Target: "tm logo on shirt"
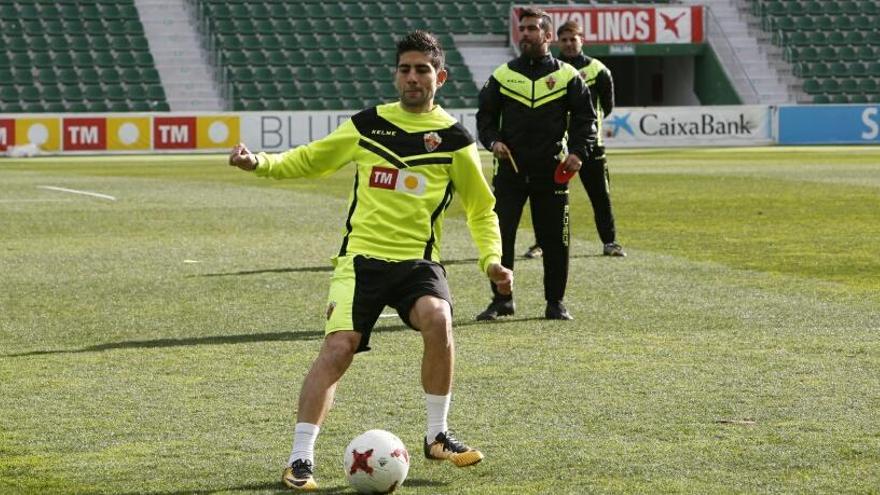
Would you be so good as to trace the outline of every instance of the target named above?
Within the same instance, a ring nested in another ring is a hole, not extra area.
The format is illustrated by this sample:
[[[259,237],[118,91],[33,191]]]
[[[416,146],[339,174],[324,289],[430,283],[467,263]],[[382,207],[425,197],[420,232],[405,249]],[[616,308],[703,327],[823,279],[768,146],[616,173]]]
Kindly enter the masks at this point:
[[[380,167],[377,166],[372,168],[369,185],[372,187],[399,191],[419,196],[424,194],[426,186],[426,178],[420,174],[404,170],[394,168]]]

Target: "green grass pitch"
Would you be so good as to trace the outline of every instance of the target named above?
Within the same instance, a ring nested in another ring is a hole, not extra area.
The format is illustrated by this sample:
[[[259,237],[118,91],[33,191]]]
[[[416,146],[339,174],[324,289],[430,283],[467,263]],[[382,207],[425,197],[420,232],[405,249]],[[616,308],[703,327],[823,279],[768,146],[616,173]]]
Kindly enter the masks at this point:
[[[516,260],[517,316],[502,322],[476,325],[473,318],[490,299],[457,202],[447,216],[443,250],[455,302],[457,367],[450,423],[463,439],[485,451],[486,461],[470,469],[427,463],[420,454],[425,410],[419,382],[421,339],[393,318],[379,320],[371,352],[358,356],[339,387],[337,399],[317,444],[317,479],[324,493],[349,493],[341,468],[343,447],[357,434],[369,428],[386,428],[405,440],[413,459],[402,494],[752,493],[879,493],[880,467],[880,147],[615,150],[610,153],[614,208],[626,259],[602,258],[588,200],[579,182],[572,189],[572,258],[567,303],[575,322],[544,322],[540,261]],[[321,343],[330,258],[338,249],[352,175],[351,167],[323,181],[275,181],[256,178],[226,166],[224,155],[0,159],[0,493],[147,494],[281,493],[280,474],[289,452],[298,388]],[[520,254],[533,239],[527,216],[517,241]],[[101,193],[116,200],[51,188]]]

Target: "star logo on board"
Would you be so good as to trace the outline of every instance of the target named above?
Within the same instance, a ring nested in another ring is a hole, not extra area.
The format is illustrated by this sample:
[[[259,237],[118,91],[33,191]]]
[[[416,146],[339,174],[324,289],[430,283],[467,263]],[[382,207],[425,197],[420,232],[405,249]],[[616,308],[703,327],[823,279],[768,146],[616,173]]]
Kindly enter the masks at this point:
[[[556,83],[556,79],[551,75],[546,78],[545,81],[547,88],[551,90],[553,89]]]
[[[368,459],[373,455],[373,449],[370,449],[360,454],[356,449],[352,451],[353,459],[349,474],[351,475],[355,474],[358,470],[362,470],[367,474],[373,474],[373,468],[369,466]]]
[[[677,17],[672,17],[661,12],[659,14],[663,22],[663,29],[670,31],[674,34],[677,39],[681,37],[678,26],[678,22],[685,14],[684,12],[680,13]]]
[[[622,129],[630,135],[634,136],[634,132],[629,122],[630,113],[627,114],[614,116],[607,119],[608,123],[608,133],[607,137],[615,137]]]
[[[442,142],[442,138],[440,136],[437,132],[431,132],[423,134],[423,140],[425,148],[428,152],[433,152],[439,147]]]

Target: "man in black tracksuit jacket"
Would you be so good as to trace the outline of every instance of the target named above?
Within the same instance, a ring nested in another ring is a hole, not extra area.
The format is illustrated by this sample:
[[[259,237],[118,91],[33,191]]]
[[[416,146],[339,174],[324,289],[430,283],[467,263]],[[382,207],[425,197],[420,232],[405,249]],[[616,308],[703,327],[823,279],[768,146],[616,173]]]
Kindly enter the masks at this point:
[[[610,180],[604,146],[602,140],[602,120],[614,110],[614,87],[611,72],[601,61],[583,54],[582,50],[583,44],[582,31],[578,22],[568,21],[560,26],[557,31],[558,43],[560,50],[559,59],[571,65],[578,70],[588,87],[597,116],[597,144],[579,171],[579,175],[593,208],[596,228],[603,245],[603,256],[626,256],[621,245],[616,242],[616,231],[610,196]],[[541,257],[542,250],[539,243],[529,248],[525,256],[529,258]]]
[[[575,68],[554,58],[548,50],[552,35],[552,21],[546,12],[526,7],[521,12],[519,20],[521,56],[497,68],[480,92],[477,124],[480,142],[496,157],[493,184],[502,239],[502,266],[513,268],[516,233],[526,199],[530,204],[536,240],[543,247],[544,281],[546,305],[545,317],[549,319],[573,319],[562,303],[567,282],[569,258],[569,214],[567,182],[557,183],[553,176],[560,160],[568,173],[579,171],[596,139],[596,116],[587,87]],[[490,320],[515,313],[512,295],[501,295],[493,285],[493,300],[487,309],[477,316],[477,320]]]

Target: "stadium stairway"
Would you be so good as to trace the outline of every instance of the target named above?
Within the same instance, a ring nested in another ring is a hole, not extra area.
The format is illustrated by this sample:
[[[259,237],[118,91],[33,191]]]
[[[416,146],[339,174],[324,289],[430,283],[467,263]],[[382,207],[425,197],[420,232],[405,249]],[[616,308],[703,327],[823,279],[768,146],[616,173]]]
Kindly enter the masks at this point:
[[[477,88],[481,88],[485,83],[496,67],[508,61],[516,55],[513,48],[508,45],[506,36],[493,34],[478,36],[454,36],[456,45],[471,73]]]
[[[743,11],[736,0],[685,0],[681,3],[706,6],[710,12],[707,18],[707,38],[727,71],[743,102],[749,104],[776,104],[796,101],[796,94],[790,89],[796,81],[790,76],[792,68],[782,59],[780,51],[773,52],[771,45],[754,36],[749,28],[747,11]]]
[[[220,111],[224,109],[224,103],[213,76],[213,70],[207,62],[207,54],[203,52],[199,35],[194,24],[195,20],[185,0],[134,0],[154,57],[156,68],[159,73],[171,111]]]

